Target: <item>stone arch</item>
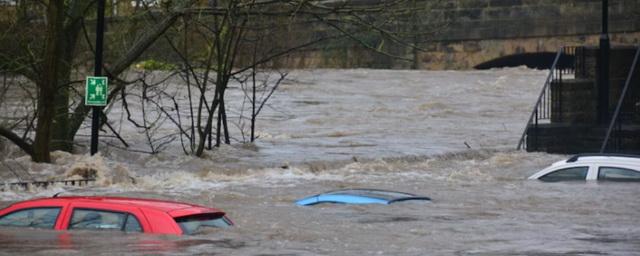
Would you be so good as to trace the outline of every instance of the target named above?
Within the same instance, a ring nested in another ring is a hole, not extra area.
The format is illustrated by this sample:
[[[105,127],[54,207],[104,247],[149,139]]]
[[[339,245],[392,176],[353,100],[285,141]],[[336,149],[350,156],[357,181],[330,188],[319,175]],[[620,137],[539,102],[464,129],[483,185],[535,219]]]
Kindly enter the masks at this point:
[[[549,69],[553,63],[556,53],[554,52],[535,52],[531,53],[517,53],[505,56],[502,56],[479,64],[473,67],[476,69],[485,69],[509,67],[526,66],[530,68],[541,69]],[[562,55],[558,64],[560,68],[571,67],[574,60],[572,56],[566,55]]]

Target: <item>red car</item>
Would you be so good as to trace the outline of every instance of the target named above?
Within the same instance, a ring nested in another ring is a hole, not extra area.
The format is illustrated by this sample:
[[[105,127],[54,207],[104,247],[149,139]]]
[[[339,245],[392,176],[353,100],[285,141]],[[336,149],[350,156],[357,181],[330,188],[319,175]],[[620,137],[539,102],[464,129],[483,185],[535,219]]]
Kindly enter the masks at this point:
[[[173,234],[178,235],[195,233],[203,227],[228,227],[233,225],[232,221],[227,218],[224,213],[218,209],[183,203],[159,200],[118,197],[104,197],[86,196],[70,197],[66,196],[28,200],[16,203],[0,211],[0,226],[25,227],[30,227],[61,230],[86,229],[93,230],[120,230],[126,232],[140,232],[158,234]]]

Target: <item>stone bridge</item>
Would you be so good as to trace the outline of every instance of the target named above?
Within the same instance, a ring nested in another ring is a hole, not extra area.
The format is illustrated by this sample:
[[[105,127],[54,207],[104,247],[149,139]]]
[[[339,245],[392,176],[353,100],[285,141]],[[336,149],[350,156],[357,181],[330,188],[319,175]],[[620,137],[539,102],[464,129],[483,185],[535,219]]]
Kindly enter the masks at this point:
[[[570,45],[597,45],[601,28],[601,0],[443,0],[437,12],[442,12],[448,23],[442,30],[419,40],[418,44],[422,50],[415,53],[402,53],[409,58],[413,58],[415,63],[409,63],[370,53],[366,53],[361,49],[354,48],[342,49],[342,55],[319,53],[320,49],[307,51],[288,60],[286,66],[309,67],[365,67],[398,68],[443,69],[468,69],[476,67],[492,67],[490,61],[494,60],[493,64],[507,64],[514,65],[531,64],[535,67],[537,62],[550,63],[553,55],[560,47]],[[640,0],[609,0],[609,33],[612,44],[640,44]]]

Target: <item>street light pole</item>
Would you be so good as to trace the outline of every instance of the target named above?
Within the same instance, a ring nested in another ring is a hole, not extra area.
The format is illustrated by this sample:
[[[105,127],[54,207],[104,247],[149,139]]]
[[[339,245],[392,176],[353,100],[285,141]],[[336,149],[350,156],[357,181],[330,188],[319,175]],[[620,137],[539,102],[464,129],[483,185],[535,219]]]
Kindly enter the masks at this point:
[[[102,75],[103,55],[104,22],[105,0],[97,0],[97,13],[96,32],[96,36],[94,70],[94,76],[98,77]],[[98,152],[98,145],[99,129],[100,121],[101,107],[97,106],[93,106],[92,109],[91,145],[90,151],[91,155],[93,155]]]
[[[610,81],[609,77],[610,49],[610,42],[608,34],[608,0],[602,0],[602,32],[600,36],[598,71],[599,72],[598,79],[598,102],[597,106],[598,112],[598,122],[605,125],[609,120],[609,85]]]

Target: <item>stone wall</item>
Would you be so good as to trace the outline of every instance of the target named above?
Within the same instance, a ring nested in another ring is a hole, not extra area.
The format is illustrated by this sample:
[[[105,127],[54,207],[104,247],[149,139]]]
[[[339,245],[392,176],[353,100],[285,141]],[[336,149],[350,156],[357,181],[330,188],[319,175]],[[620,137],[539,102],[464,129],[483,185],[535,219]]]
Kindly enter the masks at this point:
[[[468,69],[480,64],[497,58],[520,53],[551,52],[555,53],[560,47],[567,46],[590,45],[598,45],[599,35],[582,35],[580,36],[564,36],[500,39],[456,41],[435,42],[429,47],[427,51],[419,53],[420,67],[424,69]],[[613,44],[635,45],[640,43],[640,32],[634,32],[632,33],[622,33],[609,35]]]
[[[601,32],[601,0],[565,0],[561,1],[553,0],[448,0],[445,9],[435,11],[442,11],[451,19],[451,25],[436,36],[436,41],[454,41],[500,39],[535,37],[544,37],[597,34]],[[609,5],[609,18],[610,32],[617,33],[635,32],[640,31],[640,3],[636,0],[610,0]]]
[[[423,51],[419,51],[415,57],[412,51],[389,49],[392,53],[416,60],[415,66],[422,69],[469,69],[481,63],[500,57],[521,53],[544,52],[556,52],[559,47],[570,45],[597,45],[601,28],[601,0],[443,0],[439,8],[432,11],[445,19],[447,25],[437,32],[419,39],[418,44]],[[285,66],[320,67],[368,67],[391,68],[408,68],[415,64],[372,53],[351,45],[345,48],[337,49],[316,48],[293,56],[283,63]],[[640,44],[640,0],[610,0],[610,36],[613,44]]]
[[[570,45],[597,45],[601,28],[601,0],[568,0],[562,1],[540,0],[450,0],[446,11],[452,18],[452,24],[428,42],[428,51],[420,53],[420,67],[427,69],[466,69],[496,58],[514,54],[537,52],[556,52],[560,47]],[[609,9],[609,26],[611,41],[615,44],[640,44],[640,0],[611,0]]]

